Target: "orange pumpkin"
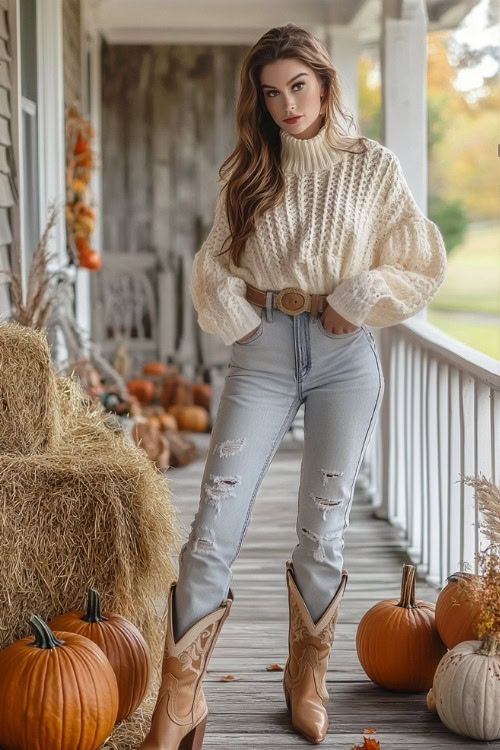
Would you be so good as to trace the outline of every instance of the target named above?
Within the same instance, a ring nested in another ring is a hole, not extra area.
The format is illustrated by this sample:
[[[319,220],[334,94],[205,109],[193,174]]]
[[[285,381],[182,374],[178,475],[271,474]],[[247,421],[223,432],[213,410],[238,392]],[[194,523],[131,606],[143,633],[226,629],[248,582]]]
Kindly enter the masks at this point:
[[[435,623],[435,604],[415,599],[415,578],[416,570],[413,565],[404,565],[403,569],[400,599],[387,599],[376,604],[364,614],[358,626],[356,636],[356,648],[360,663],[368,677],[380,686],[391,690],[409,692],[427,691],[432,685],[435,671],[441,658],[446,652],[446,647],[440,638]]]
[[[162,362],[149,362],[144,365],[143,370],[144,374],[150,375],[163,376],[168,374],[168,368],[166,364]]]
[[[141,403],[148,404],[153,400],[154,394],[154,385],[152,381],[144,379],[132,379],[127,384],[127,388],[130,394],[136,397]]]
[[[175,414],[178,424],[179,430],[187,430],[195,432],[203,432],[207,430],[209,425],[209,415],[205,407],[192,405],[194,406],[181,406]]]
[[[87,152],[90,150],[90,146],[89,142],[85,140],[81,134],[80,134],[75,144],[74,149],[74,154],[82,154]]]
[[[84,248],[79,255],[79,263],[81,267],[86,268],[90,270],[99,270],[101,266],[101,259],[100,254],[96,251],[90,248]]]
[[[76,178],[73,181],[72,188],[73,186],[73,191],[79,193],[84,192],[87,188],[87,184],[82,179]]]
[[[131,715],[142,701],[148,688],[151,676],[151,660],[149,647],[137,627],[120,615],[101,610],[99,594],[95,589],[89,589],[87,609],[63,614],[53,619],[50,623],[52,629],[74,633],[90,639],[104,652],[112,667],[117,679],[119,700],[118,705],[117,722]]]
[[[456,572],[447,578],[447,584],[441,591],[436,602],[435,615],[437,628],[443,642],[450,649],[464,641],[477,640],[477,626],[478,612],[468,592],[472,583],[480,577],[468,573]]]
[[[118,705],[118,685],[112,666],[101,649],[89,639],[77,634],[59,631],[53,632],[44,621],[34,615],[29,620],[36,637],[28,636],[11,644],[0,653],[0,747],[21,750],[45,750],[52,748],[60,750],[97,750],[108,737],[116,721]]]

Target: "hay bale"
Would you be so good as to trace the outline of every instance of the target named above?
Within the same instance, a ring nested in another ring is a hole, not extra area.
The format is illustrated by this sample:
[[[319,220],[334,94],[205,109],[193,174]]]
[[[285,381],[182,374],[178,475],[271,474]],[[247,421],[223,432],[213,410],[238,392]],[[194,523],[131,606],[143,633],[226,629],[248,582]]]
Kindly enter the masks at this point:
[[[52,450],[61,439],[62,433],[58,409],[58,398],[56,380],[45,333],[11,322],[0,322],[0,453],[19,454],[25,455],[42,453]]]
[[[141,744],[150,728],[152,715],[156,701],[156,696],[159,685],[159,681],[154,688],[132,716],[120,722],[116,725],[107,741],[102,746],[100,750],[136,750]]]
[[[150,645],[156,668],[160,667],[164,633],[162,613],[157,610],[160,602],[166,603],[169,585],[177,574],[169,556],[179,552],[182,541],[178,532],[176,512],[170,501],[170,491],[166,480],[143,453],[136,448],[122,430],[111,425],[106,414],[98,404],[93,404],[75,378],[55,378],[61,438],[54,451],[33,455],[0,455],[0,509],[2,520],[0,541],[0,648],[29,633],[28,620],[33,611],[47,621],[57,614],[84,607],[88,586],[99,590],[105,608],[122,614],[137,625]]]

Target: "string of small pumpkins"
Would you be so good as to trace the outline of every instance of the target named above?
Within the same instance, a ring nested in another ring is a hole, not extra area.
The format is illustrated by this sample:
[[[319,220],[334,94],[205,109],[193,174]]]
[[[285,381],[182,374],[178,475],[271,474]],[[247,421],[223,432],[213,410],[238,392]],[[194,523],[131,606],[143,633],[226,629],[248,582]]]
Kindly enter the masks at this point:
[[[76,108],[72,107],[67,111],[66,122],[66,217],[68,244],[73,261],[81,267],[95,271],[101,267],[101,258],[99,253],[90,246],[90,237],[94,229],[95,221],[95,212],[90,203],[90,177],[91,171],[95,166],[95,154],[92,148],[93,129],[89,122],[79,114]]]
[[[383,600],[372,607],[361,618],[356,635],[356,646],[359,662],[369,678],[383,688],[395,691],[408,692],[427,691],[427,706],[432,711],[437,712],[443,724],[455,733],[479,740],[494,740],[500,738],[500,633],[488,632],[478,639],[478,613],[469,589],[480,577],[461,572],[450,575],[435,604],[415,599],[415,566],[407,564],[403,566],[400,598]]]
[[[31,615],[30,624],[33,634],[11,644],[0,653],[0,745],[3,750],[75,750],[97,750],[109,736],[115,724],[131,715],[141,703],[148,689],[152,671],[149,647],[137,627],[119,615],[101,610],[98,591],[91,588],[88,593],[87,609],[63,614],[46,623],[36,615]]]

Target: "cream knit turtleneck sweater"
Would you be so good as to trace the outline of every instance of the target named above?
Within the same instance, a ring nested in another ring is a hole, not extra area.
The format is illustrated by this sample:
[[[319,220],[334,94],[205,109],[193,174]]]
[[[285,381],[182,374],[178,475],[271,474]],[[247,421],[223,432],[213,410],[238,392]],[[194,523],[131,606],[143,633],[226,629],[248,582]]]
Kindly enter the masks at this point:
[[[317,135],[309,139],[298,139],[281,129],[281,156],[285,179],[284,200],[257,219],[255,234],[246,241],[242,267],[235,267],[227,253],[215,258],[229,232],[225,206],[225,194],[219,193],[213,227],[192,262],[191,292],[200,327],[206,332],[217,333],[228,346],[257,327],[260,319],[254,308],[244,297],[247,283],[264,290],[295,286],[311,293],[327,294],[328,304],[355,326],[387,327],[399,323],[423,308],[437,292],[446,275],[446,250],[439,229],[420,209],[413,198],[395,153],[373,140],[367,139],[368,151],[361,154],[347,153],[334,149],[326,142],[324,125]]]

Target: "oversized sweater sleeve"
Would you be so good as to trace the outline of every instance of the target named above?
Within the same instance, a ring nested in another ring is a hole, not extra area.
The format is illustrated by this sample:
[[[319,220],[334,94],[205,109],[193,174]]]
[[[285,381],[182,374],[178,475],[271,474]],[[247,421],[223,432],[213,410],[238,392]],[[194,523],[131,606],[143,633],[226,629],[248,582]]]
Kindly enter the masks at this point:
[[[419,208],[412,195],[397,157],[390,151],[391,159],[386,175],[387,185],[381,192],[385,197],[383,208],[374,220],[375,234],[374,250],[370,267],[342,280],[327,298],[329,305],[354,325],[366,324],[375,327],[385,327],[394,325],[410,317],[423,308],[436,294],[444,280],[447,266],[447,257],[443,238],[437,226]]]
[[[206,239],[194,257],[191,274],[191,294],[193,303],[198,315],[198,323],[205,332],[218,334],[227,346],[254,330],[260,324],[260,318],[252,305],[245,299],[246,281],[230,273],[228,253],[219,254],[225,239],[230,233],[226,214],[224,197],[221,190],[218,197],[213,225]]]

